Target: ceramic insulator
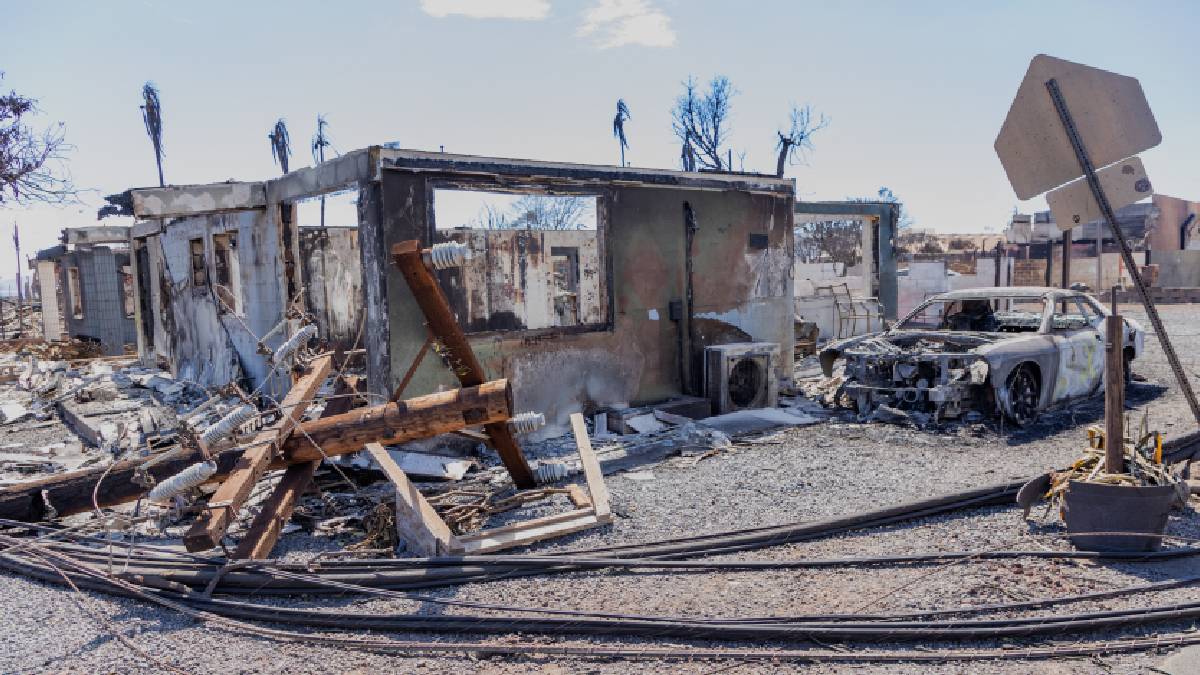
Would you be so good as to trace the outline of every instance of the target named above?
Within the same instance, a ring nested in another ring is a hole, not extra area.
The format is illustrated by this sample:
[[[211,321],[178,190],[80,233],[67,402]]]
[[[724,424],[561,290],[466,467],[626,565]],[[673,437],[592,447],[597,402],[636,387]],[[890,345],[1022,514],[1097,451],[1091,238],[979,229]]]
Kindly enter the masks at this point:
[[[208,428],[202,433],[200,438],[206,448],[232,434],[237,428],[250,421],[256,416],[257,410],[249,404],[244,404],[230,412]]]
[[[516,415],[508,420],[508,424],[513,433],[522,434],[531,433],[546,425],[546,420],[544,414],[535,412],[524,412]]]
[[[187,491],[202,484],[217,472],[217,464],[213,460],[195,464],[175,475],[157,484],[150,492],[148,496],[150,502],[158,504],[168,503],[172,497]]]
[[[317,334],[317,326],[310,324],[303,327],[293,335],[275,351],[272,357],[272,363],[278,364],[283,362],[287,358],[297,349]]]
[[[558,462],[540,462],[534,471],[534,479],[537,484],[542,485],[556,482],[565,478],[570,474],[568,468],[564,463]]]
[[[435,269],[445,269],[462,266],[468,260],[472,259],[472,251],[467,245],[456,242],[445,242],[433,245],[430,250],[430,262]]]

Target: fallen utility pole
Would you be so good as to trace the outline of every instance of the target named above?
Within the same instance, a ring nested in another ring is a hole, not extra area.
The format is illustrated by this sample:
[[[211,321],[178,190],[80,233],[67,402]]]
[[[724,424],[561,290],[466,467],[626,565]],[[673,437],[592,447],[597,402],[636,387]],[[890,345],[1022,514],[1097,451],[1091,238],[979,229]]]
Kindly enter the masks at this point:
[[[360,451],[368,441],[392,444],[427,438],[484,423],[502,423],[511,417],[511,391],[507,380],[496,380],[479,386],[437,393],[383,405],[358,409],[341,415],[300,424],[282,444],[282,456],[272,460],[268,469],[285,468],[290,465]],[[198,451],[170,456],[161,455],[119,462],[106,468],[100,467],[61,474],[23,483],[0,490],[0,518],[32,522],[93,510],[93,492],[98,506],[105,507],[134,501],[147,494],[148,488],[134,480],[140,469],[157,480],[163,480],[201,460]],[[221,481],[230,475],[242,457],[243,449],[235,448],[216,455],[217,471],[209,482]]]
[[[453,373],[464,387],[476,386],[484,382],[485,372],[475,355],[465,334],[459,324],[427,260],[430,251],[421,249],[419,241],[411,240],[398,243],[392,247],[393,261],[402,273],[427,321],[429,332],[442,346],[442,353],[448,360]],[[536,485],[533,474],[511,429],[504,423],[492,423],[483,427],[491,445],[497,452],[517,487],[528,490]]]
[[[289,520],[300,497],[310,484],[321,460],[290,464],[253,521],[234,553],[235,558],[263,559],[268,557],[284,527]],[[320,418],[324,419],[348,412],[353,407],[358,378],[354,376],[336,378],[333,395],[327,402]]]
[[[220,542],[226,531],[249,497],[254,486],[266,471],[280,444],[290,435],[324,382],[331,368],[332,355],[326,355],[314,360],[309,366],[309,370],[294,383],[280,405],[281,419],[258,432],[252,442],[246,446],[238,463],[212,496],[183,539],[185,547],[191,552],[212,549]]]

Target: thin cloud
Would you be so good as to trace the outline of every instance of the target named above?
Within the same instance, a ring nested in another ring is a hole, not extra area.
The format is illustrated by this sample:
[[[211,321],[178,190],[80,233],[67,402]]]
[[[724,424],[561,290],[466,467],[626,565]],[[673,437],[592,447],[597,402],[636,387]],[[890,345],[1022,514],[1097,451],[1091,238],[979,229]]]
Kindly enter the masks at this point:
[[[461,16],[478,19],[542,20],[547,18],[550,12],[550,0],[421,0],[420,6],[425,13],[436,18],[444,18],[448,16]]]
[[[652,47],[673,47],[676,42],[676,35],[669,16],[646,0],[599,0],[584,13],[583,22],[577,31],[578,37],[591,37],[598,48],[606,49],[628,45],[638,45]]]

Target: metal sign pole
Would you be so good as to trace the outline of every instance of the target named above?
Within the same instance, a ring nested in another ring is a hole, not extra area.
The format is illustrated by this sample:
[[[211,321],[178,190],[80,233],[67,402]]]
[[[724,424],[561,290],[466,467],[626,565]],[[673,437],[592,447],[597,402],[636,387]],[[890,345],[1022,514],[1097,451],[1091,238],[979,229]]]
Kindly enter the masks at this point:
[[[1121,254],[1151,324],[1167,357],[1169,364],[1198,424],[1200,424],[1200,405],[1167,334],[1134,260],[1132,251],[1125,236],[1118,223],[1112,208],[1098,180],[1093,166],[1056,80],[1052,78],[1044,82],[1093,195],[1121,250]],[[1098,258],[1097,265],[1101,262],[1102,258]]]

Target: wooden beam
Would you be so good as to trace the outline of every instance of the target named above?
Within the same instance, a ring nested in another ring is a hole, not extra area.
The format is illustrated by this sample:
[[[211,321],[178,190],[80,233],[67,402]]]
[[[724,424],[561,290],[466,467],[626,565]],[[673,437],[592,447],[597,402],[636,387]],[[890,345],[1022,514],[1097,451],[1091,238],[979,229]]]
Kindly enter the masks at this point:
[[[448,360],[451,370],[464,387],[480,385],[484,380],[485,372],[476,357],[466,336],[455,317],[447,299],[431,270],[424,260],[420,242],[411,240],[396,244],[392,249],[393,259],[409,286],[426,320],[430,333],[443,346],[442,355]],[[533,488],[536,484],[532,472],[511,430],[505,422],[485,425],[484,429],[517,487],[523,489]]]
[[[493,421],[510,419],[511,413],[511,390],[507,380],[496,380],[479,386],[437,393],[404,401],[365,408],[341,415],[308,423],[303,426],[304,434],[295,434],[282,444],[287,463],[321,458],[325,455],[342,454],[359,451],[369,442],[392,444],[434,436]]]
[[[511,415],[511,392],[506,380],[498,380],[478,387],[434,393],[400,402],[364,408],[328,418],[301,423],[299,430],[283,442],[283,456],[273,459],[269,468],[285,468],[289,465],[359,451],[368,442],[391,444],[427,438],[487,422],[507,420]],[[62,516],[93,510],[92,496],[98,482],[102,485],[97,492],[98,504],[103,507],[131,502],[144,496],[147,489],[133,479],[146,463],[153,462],[144,471],[159,482],[201,460],[197,453],[180,452],[169,456],[158,455],[119,462],[109,467],[102,466],[49,476],[0,489],[0,518],[33,522],[46,518],[51,508]],[[229,476],[240,461],[244,450],[235,448],[215,455],[218,468],[211,482],[219,482]]]
[[[284,527],[289,520],[301,496],[311,483],[313,475],[320,464],[320,459],[289,466],[258,514],[235,551],[234,557],[240,559],[264,559],[269,557]],[[349,412],[353,404],[358,382],[356,375],[336,379],[333,393],[321,415],[322,419]]]
[[[583,416],[579,413],[575,413],[570,416],[572,428],[591,499],[593,509],[600,522],[611,522],[612,518],[611,513],[608,488],[603,478],[603,474],[592,448]]]
[[[393,392],[389,400],[394,402],[399,400],[410,383],[428,350],[433,344],[434,338],[430,334],[423,343],[417,354],[413,359],[407,371],[403,377],[400,383]]]
[[[507,526],[482,531],[468,535],[456,536],[457,547],[450,552],[456,554],[482,554],[529,544],[539,541],[589,529],[603,524],[592,508],[584,508],[522,522]]]
[[[270,427],[259,432],[245,450],[233,471],[210,498],[206,510],[202,512],[184,538],[184,544],[188,551],[194,552],[207,550],[217,546],[230,524],[249,496],[254,485],[268,468],[281,443],[291,433],[325,380],[331,368],[332,355],[326,355],[313,361],[308,372],[293,384],[289,392],[280,405],[282,418]]]
[[[368,453],[396,488],[395,512],[397,532],[404,541],[409,552],[425,557],[434,557],[448,554],[452,549],[455,538],[444,521],[409,479],[383,446],[377,443],[370,443],[365,446]]]

